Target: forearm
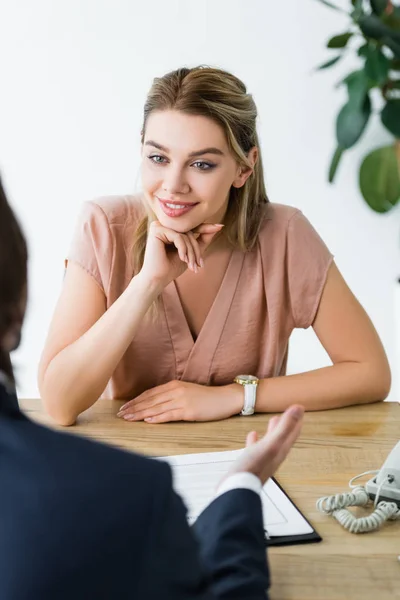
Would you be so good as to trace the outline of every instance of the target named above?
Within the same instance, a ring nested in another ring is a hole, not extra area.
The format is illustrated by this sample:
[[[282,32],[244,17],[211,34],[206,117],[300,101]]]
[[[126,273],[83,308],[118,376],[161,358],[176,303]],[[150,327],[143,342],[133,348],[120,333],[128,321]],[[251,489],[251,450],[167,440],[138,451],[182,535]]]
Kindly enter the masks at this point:
[[[151,305],[160,293],[159,287],[141,279],[140,275],[135,277],[125,291],[88,331],[72,344],[57,354],[49,364],[44,375],[40,391],[46,409],[56,421],[63,425],[73,424],[79,414],[94,404],[105,388],[114,371],[132,340],[143,318]]]
[[[390,376],[383,372],[381,368],[374,367],[368,363],[342,362],[323,368],[299,374],[260,380],[257,393],[256,412],[282,412],[292,404],[302,404],[306,410],[320,410],[336,408],[344,406],[372,402],[385,399],[389,392]]]

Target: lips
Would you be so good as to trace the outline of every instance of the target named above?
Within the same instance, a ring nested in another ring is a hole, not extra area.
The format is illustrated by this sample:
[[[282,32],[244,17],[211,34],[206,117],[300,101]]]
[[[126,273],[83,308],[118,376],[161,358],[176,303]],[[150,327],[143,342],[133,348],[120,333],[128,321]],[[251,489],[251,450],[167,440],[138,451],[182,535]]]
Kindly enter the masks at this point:
[[[179,201],[180,202],[162,199],[157,197],[163,211],[168,217],[176,218],[184,215],[191,211],[199,203],[191,203]]]

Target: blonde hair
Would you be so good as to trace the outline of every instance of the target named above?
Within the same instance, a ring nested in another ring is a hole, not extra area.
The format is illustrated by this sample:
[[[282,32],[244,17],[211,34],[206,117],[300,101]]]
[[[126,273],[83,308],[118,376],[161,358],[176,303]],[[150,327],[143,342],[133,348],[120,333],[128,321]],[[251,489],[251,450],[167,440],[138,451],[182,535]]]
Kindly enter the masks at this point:
[[[240,165],[249,167],[248,154],[252,147],[260,147],[256,128],[257,108],[251,95],[247,93],[246,87],[243,82],[233,75],[221,69],[200,66],[195,68],[181,68],[154,80],[145,104],[142,131],[142,144],[144,140],[147,121],[153,111],[176,110],[188,114],[210,118],[222,128],[225,134],[230,151]],[[252,173],[241,188],[231,187],[228,207],[224,222],[224,234],[233,246],[247,252],[253,248],[257,240],[266,203],[268,203],[264,180],[262,160],[259,152],[257,162]],[[149,214],[142,219],[137,229],[133,243],[133,256],[134,272],[139,272],[143,264],[149,221],[155,217]]]

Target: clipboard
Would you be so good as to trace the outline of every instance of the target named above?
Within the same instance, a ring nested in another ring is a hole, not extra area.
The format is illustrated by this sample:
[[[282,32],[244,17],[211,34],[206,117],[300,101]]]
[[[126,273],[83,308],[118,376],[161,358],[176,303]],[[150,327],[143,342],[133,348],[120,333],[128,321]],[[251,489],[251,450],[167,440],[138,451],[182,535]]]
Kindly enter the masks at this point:
[[[267,529],[266,531],[266,546],[268,547],[292,545],[300,544],[317,543],[321,542],[322,538],[313,526],[299,509],[283,488],[275,478],[272,478],[274,482],[280,490],[288,499],[302,517],[308,524],[312,530],[311,533],[281,536],[269,536]]]
[[[237,460],[243,450],[234,451],[179,455],[158,458],[169,463],[173,472],[174,490],[183,498],[188,510],[188,520],[191,525],[208,504],[213,500],[218,483],[229,470],[233,462]],[[311,524],[305,517],[275,478],[270,478],[262,488],[261,495],[266,543],[267,547],[321,542],[322,538]]]

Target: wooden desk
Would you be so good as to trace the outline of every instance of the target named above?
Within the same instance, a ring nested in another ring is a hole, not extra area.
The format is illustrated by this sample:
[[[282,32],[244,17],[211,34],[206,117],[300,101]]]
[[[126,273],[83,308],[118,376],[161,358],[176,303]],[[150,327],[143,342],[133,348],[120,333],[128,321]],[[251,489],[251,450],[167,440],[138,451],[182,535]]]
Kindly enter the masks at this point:
[[[272,577],[271,599],[317,600],[389,600],[400,599],[400,562],[396,559],[400,552],[400,521],[388,523],[378,532],[361,535],[348,534],[333,518],[321,515],[314,506],[319,497],[347,490],[348,481],[352,476],[370,469],[379,469],[390,451],[400,438],[400,406],[393,403],[380,403],[371,405],[307,414],[301,436],[291,454],[278,473],[278,479],[323,538],[322,543],[270,549],[269,555]],[[261,433],[265,430],[269,415],[258,415],[250,418],[236,417],[222,422],[202,423],[176,423],[161,425],[125,422],[114,417],[121,402],[102,400],[81,416],[77,425],[66,430],[150,455],[163,455],[236,449],[242,447],[247,432],[251,427]],[[39,400],[23,400],[20,405],[30,417],[42,423],[51,424],[51,419],[44,414]]]

